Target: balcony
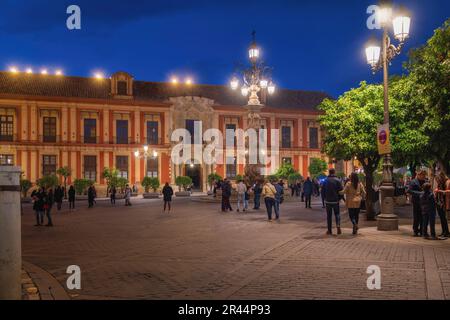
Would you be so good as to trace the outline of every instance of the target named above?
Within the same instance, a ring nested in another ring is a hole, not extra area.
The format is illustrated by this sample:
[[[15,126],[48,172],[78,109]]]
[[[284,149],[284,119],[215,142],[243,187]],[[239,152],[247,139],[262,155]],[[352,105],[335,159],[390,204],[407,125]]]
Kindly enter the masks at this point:
[[[98,144],[99,142],[99,137],[83,136],[81,136],[81,142],[87,144]]]
[[[10,142],[17,141],[17,135],[0,135],[0,142]]]
[[[146,144],[150,146],[155,145],[161,145],[162,143],[162,138],[158,137],[159,138],[147,138],[146,140]]]
[[[134,144],[135,142],[134,138],[132,137],[113,137],[113,141],[109,143],[112,144],[122,144],[120,145]]]
[[[61,142],[61,136],[57,135],[40,135],[39,137],[39,141],[43,143],[57,143]]]

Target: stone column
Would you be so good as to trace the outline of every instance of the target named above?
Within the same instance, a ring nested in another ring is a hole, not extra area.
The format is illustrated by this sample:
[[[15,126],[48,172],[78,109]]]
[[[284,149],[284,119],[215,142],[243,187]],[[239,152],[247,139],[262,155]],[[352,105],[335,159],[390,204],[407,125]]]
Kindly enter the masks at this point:
[[[21,217],[20,194],[20,179],[21,167],[0,166],[0,300],[21,300],[21,269],[22,265],[21,256]]]

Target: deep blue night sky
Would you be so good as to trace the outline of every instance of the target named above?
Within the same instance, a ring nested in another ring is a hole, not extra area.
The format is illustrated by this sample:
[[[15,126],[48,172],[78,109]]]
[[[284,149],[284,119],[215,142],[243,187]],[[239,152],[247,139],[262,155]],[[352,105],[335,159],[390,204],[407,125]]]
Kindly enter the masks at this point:
[[[379,81],[382,77],[372,75],[365,61],[364,45],[372,33],[379,34],[366,28],[368,4],[377,4],[376,0],[307,1],[229,0],[218,1],[176,0],[153,1],[133,0],[128,1],[118,0],[1,0],[0,5],[1,69],[5,70],[11,65],[16,65],[23,69],[30,65],[36,70],[44,66],[50,69],[61,68],[69,75],[90,76],[95,69],[103,70],[107,75],[120,70],[129,72],[138,80],[167,81],[171,75],[192,75],[198,83],[226,84],[237,63],[246,61],[246,51],[250,41],[250,33],[255,28],[257,32],[257,39],[263,50],[264,60],[274,68],[274,80],[284,88],[325,91],[336,97],[343,92],[358,85],[361,80]],[[450,0],[400,0],[393,3],[404,4],[412,13],[411,37],[406,46],[407,49],[422,45],[450,15]],[[66,28],[66,7],[71,4],[80,5],[82,12],[82,30],[70,31]],[[403,55],[394,61],[391,72],[402,73],[401,64],[407,57]]]

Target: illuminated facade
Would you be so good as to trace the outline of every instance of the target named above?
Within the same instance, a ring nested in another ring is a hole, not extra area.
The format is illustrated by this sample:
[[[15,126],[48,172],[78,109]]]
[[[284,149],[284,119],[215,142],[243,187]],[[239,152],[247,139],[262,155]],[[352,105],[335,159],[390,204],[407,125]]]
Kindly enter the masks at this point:
[[[170,159],[172,145],[170,141],[171,131],[177,128],[191,128],[193,121],[202,121],[203,130],[218,128],[223,132],[227,129],[246,128],[247,121],[246,112],[242,106],[246,104],[245,98],[237,95],[225,86],[145,82],[135,80],[125,72],[117,72],[109,79],[60,76],[5,72],[0,72],[0,165],[21,165],[25,177],[34,182],[45,174],[54,174],[59,167],[68,166],[73,170],[69,183],[78,178],[86,178],[94,181],[101,188],[106,184],[101,175],[104,167],[116,167],[122,176],[127,178],[131,184],[138,183],[146,176],[158,176],[162,183],[169,182],[173,184],[177,175],[191,175],[196,189],[207,190],[207,175],[215,171],[221,176],[230,178],[245,171],[243,165],[173,165]],[[286,90],[280,90],[272,97],[262,97],[266,107],[262,110],[263,126],[269,130],[275,128],[280,130],[280,162],[290,162],[302,175],[307,176],[310,158],[325,158],[320,151],[322,135],[317,119],[319,114],[315,107],[328,95],[323,93]],[[145,159],[135,157],[135,150],[141,150],[146,144],[153,155]]]

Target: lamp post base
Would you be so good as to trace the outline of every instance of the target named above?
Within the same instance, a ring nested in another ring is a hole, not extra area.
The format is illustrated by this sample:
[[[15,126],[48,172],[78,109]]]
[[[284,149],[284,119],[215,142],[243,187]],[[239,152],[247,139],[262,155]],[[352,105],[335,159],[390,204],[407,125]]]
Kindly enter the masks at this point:
[[[399,228],[399,220],[398,216],[394,214],[394,186],[390,183],[385,183],[380,187],[381,195],[381,214],[377,216],[377,227],[378,231],[397,231]]]

